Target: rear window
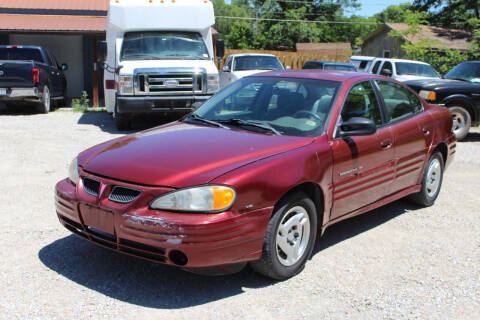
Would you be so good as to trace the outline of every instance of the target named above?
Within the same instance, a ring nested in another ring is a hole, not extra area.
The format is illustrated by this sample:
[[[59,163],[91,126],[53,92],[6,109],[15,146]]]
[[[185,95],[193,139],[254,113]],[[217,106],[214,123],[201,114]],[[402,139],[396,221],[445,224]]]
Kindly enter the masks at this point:
[[[0,60],[25,60],[29,61],[32,60],[38,62],[44,62],[41,53],[39,49],[21,48],[0,48]]]

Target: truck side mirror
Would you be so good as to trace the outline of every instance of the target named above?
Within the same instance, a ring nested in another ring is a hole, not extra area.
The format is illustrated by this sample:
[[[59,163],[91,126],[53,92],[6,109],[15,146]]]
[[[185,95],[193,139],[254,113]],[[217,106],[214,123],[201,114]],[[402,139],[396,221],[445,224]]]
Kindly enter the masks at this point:
[[[98,57],[98,62],[104,62],[106,61],[107,51],[107,42],[105,41],[100,41],[99,40],[97,49]]]
[[[223,58],[225,54],[225,47],[224,40],[222,39],[217,39],[216,42],[216,57],[221,58]]]
[[[65,63],[64,62],[61,66],[61,70],[64,71],[68,70],[68,65]]]

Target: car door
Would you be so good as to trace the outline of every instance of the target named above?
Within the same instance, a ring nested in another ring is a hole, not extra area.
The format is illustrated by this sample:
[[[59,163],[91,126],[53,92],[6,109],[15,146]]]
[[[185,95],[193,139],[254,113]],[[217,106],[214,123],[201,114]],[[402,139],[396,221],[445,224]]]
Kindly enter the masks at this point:
[[[366,136],[359,136],[335,139],[331,143],[333,158],[333,203],[331,219],[342,216],[374,202],[382,198],[387,194],[394,177],[394,156],[392,147],[393,141],[393,136],[389,127],[385,125],[384,115],[380,106],[379,99],[373,85],[369,80],[353,85],[345,99],[338,125],[343,121],[347,121],[353,117],[363,117],[373,120],[377,126],[377,131],[374,135]]]
[[[54,97],[62,95],[62,73],[58,66],[57,66],[56,62],[50,52],[46,51],[47,56],[49,65],[49,75],[50,83],[51,89],[50,87],[51,95]]]
[[[395,168],[396,170],[395,181],[390,192],[392,193],[402,190],[419,183],[428,152],[433,139],[433,120],[429,113],[424,112],[420,99],[407,88],[397,83],[391,81],[377,80],[376,83],[381,94],[386,110],[388,124],[393,134],[393,148],[395,156]]]

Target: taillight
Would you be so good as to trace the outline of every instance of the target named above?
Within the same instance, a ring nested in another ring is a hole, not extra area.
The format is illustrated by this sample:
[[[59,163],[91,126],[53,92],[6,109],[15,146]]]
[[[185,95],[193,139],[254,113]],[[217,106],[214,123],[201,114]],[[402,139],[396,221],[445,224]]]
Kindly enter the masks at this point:
[[[32,82],[36,83],[40,83],[39,76],[40,73],[38,68],[32,68]]]

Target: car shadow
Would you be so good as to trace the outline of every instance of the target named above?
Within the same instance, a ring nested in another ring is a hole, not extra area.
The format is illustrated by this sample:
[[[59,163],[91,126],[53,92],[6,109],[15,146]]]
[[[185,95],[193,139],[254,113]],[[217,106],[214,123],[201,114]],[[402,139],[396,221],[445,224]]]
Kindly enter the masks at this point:
[[[39,113],[36,106],[32,104],[18,104],[9,108],[4,104],[0,102],[0,115],[10,115],[14,116],[23,115],[35,115],[39,114]]]
[[[469,132],[469,134],[461,141],[459,142],[480,142],[480,132]]]
[[[327,229],[321,239],[316,244],[312,256],[336,244],[354,237],[357,235],[374,228],[391,220],[403,214],[423,208],[406,200],[401,199],[366,213],[340,222],[333,225]]]
[[[77,123],[80,124],[85,124],[98,126],[102,131],[114,134],[126,134],[148,129],[153,127],[158,126],[177,120],[177,118],[169,117],[154,116],[148,117],[141,117],[137,118],[132,121],[132,126],[131,130],[118,130],[115,124],[115,120],[112,115],[106,112],[86,112],[82,114]]]
[[[127,256],[98,246],[76,236],[71,235],[54,242],[42,248],[38,254],[39,258],[45,266],[67,278],[81,285],[115,299],[146,307],[166,309],[178,309],[199,305],[237,295],[242,294],[245,288],[260,288],[272,285],[276,282],[256,274],[248,267],[236,274],[212,277],[196,275],[179,269]],[[316,244],[314,254],[384,223],[402,214],[420,208],[405,201],[398,201],[371,212],[339,223],[329,228],[324,235]]]
[[[70,236],[57,240],[41,249],[38,254],[39,258],[45,266],[67,278],[83,286],[101,293],[112,298],[145,307],[165,309],[180,309],[203,304],[244,293],[244,287],[259,288],[274,285],[275,281],[256,275],[248,267],[236,274],[212,277],[197,275],[180,269],[135,258],[100,247],[74,235]]]

